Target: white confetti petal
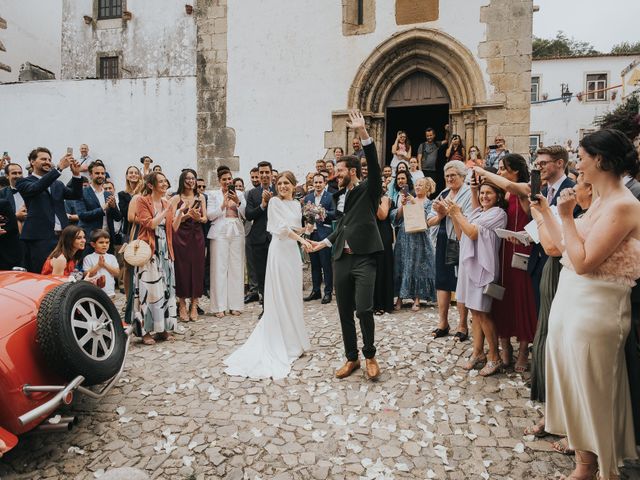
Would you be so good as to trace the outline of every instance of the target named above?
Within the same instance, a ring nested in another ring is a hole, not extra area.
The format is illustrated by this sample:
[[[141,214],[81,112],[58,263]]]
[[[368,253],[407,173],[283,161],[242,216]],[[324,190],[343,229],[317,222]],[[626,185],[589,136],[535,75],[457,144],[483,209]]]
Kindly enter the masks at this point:
[[[72,446],[68,448],[68,452],[71,453],[75,453],[79,455],[84,455],[86,451],[76,446]]]
[[[59,424],[61,420],[61,415],[55,415],[55,416],[48,419],[48,422],[51,424]]]
[[[502,412],[504,409],[504,407],[500,405],[495,405],[494,408],[494,410],[498,413]]]
[[[396,463],[394,467],[395,467],[396,470],[404,472],[409,472],[410,470],[408,465],[404,463]]]
[[[149,418],[153,418],[158,416],[158,413],[154,410],[152,410],[148,412],[147,417]]]
[[[256,428],[252,428],[251,431],[252,434],[257,438],[261,437],[263,436],[262,432],[258,429]]]
[[[166,393],[171,395],[176,393],[176,385],[177,384],[173,383],[166,389]]]
[[[198,446],[198,442],[194,441],[191,441],[188,446],[188,449],[191,450],[197,446]]]
[[[520,454],[524,453],[525,447],[523,443],[518,443],[513,449],[515,452]]]
[[[437,445],[433,447],[434,453],[442,460],[443,464],[447,465],[449,464],[447,454],[447,448],[441,445]]]
[[[324,442],[324,437],[326,436],[327,432],[322,430],[314,430],[312,434],[312,439],[317,442]]]
[[[101,469],[96,470],[93,474],[94,478],[98,478],[105,474],[105,470],[101,468]]]
[[[133,419],[130,417],[120,417],[119,420],[120,423],[128,423]]]
[[[183,465],[186,467],[190,467],[192,463],[195,459],[195,457],[189,456],[183,456],[182,459]]]

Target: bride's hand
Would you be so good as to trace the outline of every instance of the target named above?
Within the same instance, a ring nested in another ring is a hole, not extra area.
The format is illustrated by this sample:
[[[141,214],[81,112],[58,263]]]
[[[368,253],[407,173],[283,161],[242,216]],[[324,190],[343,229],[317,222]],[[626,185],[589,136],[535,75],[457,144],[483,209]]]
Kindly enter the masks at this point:
[[[306,239],[302,239],[302,240],[300,243],[301,245],[307,253],[311,251],[313,249],[313,245],[307,240]]]

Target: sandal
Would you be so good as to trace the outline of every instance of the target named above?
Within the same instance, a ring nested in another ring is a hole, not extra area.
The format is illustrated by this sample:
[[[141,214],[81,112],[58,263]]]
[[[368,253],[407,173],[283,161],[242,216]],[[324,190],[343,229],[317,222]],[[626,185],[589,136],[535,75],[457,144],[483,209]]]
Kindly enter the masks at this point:
[[[529,367],[528,362],[527,360],[524,364],[517,362],[516,363],[514,369],[515,372],[521,374],[527,371]]]
[[[448,325],[447,327],[443,329],[439,328],[433,329],[432,334],[433,338],[440,338],[449,335],[450,328]]]
[[[414,312],[418,312],[420,310],[420,306],[419,301],[418,303],[414,303],[414,304],[411,308],[412,311]]]
[[[243,313],[241,311],[237,310],[232,310],[231,313],[231,315],[235,316],[239,316]]]
[[[400,301],[398,302],[394,305],[394,310],[396,311],[400,311],[402,307],[402,302]]]
[[[218,312],[213,315],[217,318],[223,318],[225,316],[225,312]]]
[[[551,447],[555,452],[570,456],[575,454],[575,450],[569,448],[568,442],[566,437],[551,443]]]
[[[458,331],[454,334],[454,341],[461,342],[468,340],[468,332],[464,332]]]
[[[383,310],[375,310],[374,315],[380,316],[384,315],[385,311]]]
[[[147,345],[154,345],[156,342],[152,336],[148,333],[142,337],[142,344]]]
[[[487,361],[486,365],[479,371],[479,375],[484,376],[482,377],[490,376],[496,373],[500,370],[504,368],[503,361],[500,359],[496,361]]]
[[[538,438],[541,438],[545,436],[549,435],[549,433],[545,431],[545,423],[543,418],[541,421],[536,424],[532,426],[526,427],[524,430],[524,435],[532,435]]]
[[[586,465],[592,467],[593,471],[585,476],[576,476],[573,472],[568,476],[561,476],[559,480],[597,480],[600,478],[598,474],[598,468],[597,459],[595,458],[595,454],[592,458],[597,460],[595,462],[587,462],[582,455],[583,452],[577,453],[576,451],[576,465]],[[610,479],[615,477],[608,476]]]
[[[160,332],[155,334],[154,336],[154,340],[157,341],[169,341],[173,339],[173,338],[168,331],[163,331],[165,332]]]
[[[463,369],[468,370],[472,370],[476,369],[481,365],[485,363],[486,363],[486,355],[479,355],[477,356],[472,356],[467,363],[465,363],[462,367]]]

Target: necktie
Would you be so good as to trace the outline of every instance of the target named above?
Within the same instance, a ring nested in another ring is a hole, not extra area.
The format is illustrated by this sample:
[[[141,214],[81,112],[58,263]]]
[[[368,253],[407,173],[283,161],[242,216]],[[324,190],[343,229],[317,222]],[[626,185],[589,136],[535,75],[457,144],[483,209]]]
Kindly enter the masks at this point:
[[[552,187],[550,187],[548,191],[547,198],[548,203],[551,204],[553,200],[555,193],[555,189]]]
[[[11,188],[11,190],[12,194],[16,194],[18,191],[17,189],[13,188]]]

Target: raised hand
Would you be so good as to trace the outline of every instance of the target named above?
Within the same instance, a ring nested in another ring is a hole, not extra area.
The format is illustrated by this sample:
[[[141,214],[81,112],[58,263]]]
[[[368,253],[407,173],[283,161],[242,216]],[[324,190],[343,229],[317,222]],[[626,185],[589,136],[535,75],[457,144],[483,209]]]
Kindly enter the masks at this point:
[[[366,128],[365,120],[363,116],[360,111],[356,110],[351,110],[349,113],[349,121],[347,122],[347,126],[355,130],[358,134],[361,140],[364,140],[369,138]]]
[[[70,166],[72,159],[73,161],[73,156],[70,154],[65,154],[60,160],[58,164],[58,169],[63,170]]]
[[[263,208],[266,208],[268,203],[269,202],[273,195],[269,190],[263,190],[262,195],[262,200],[261,204]]]
[[[562,217],[573,217],[573,212],[577,203],[575,192],[573,188],[568,188],[561,191],[557,204],[558,214]]]

